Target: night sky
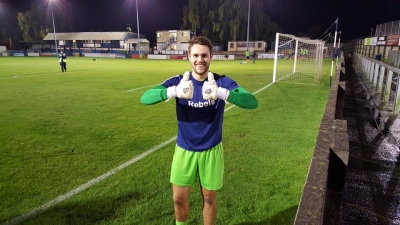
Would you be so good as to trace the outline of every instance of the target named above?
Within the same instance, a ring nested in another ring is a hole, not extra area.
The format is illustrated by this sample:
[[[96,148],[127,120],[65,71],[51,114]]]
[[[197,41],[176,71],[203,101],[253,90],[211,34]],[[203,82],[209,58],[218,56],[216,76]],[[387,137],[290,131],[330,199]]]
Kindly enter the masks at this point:
[[[293,34],[303,31],[310,27],[319,27],[322,33],[326,30],[339,18],[338,31],[341,31],[342,40],[350,40],[354,38],[371,36],[371,28],[375,28],[377,24],[400,20],[400,14],[398,10],[400,7],[400,0],[382,0],[373,2],[362,0],[337,0],[333,1],[321,0],[263,0],[266,10],[266,14],[284,30],[284,33]],[[136,0],[54,0],[54,7],[55,17],[62,15],[61,11],[73,14],[76,21],[75,28],[77,32],[92,31],[126,31],[127,23],[131,24],[132,32],[137,33],[136,6]],[[179,30],[182,22],[183,12],[183,5],[187,4],[188,0],[137,0],[139,12],[139,32],[144,35],[154,44],[157,30]],[[0,14],[8,9],[20,11],[24,11],[29,8],[32,1],[28,0],[0,0]],[[45,2],[49,0],[42,0]]]

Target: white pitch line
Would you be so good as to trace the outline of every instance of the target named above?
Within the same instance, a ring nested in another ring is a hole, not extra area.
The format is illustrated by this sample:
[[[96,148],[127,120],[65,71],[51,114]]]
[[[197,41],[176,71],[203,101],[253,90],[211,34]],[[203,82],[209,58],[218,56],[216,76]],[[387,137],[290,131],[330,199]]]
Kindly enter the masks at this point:
[[[5,223],[6,224],[17,224],[35,215],[40,212],[45,210],[75,195],[107,178],[125,168],[133,164],[149,155],[163,147],[176,140],[176,136],[162,143],[147,151],[128,161],[124,163],[119,166],[114,168],[100,176],[91,180],[88,182],[74,189],[63,195],[56,198],[41,206],[40,206],[25,214]]]
[[[0,79],[10,79],[23,78],[34,77],[41,76],[45,76],[54,75],[54,73],[43,73],[39,74],[35,73],[27,73],[23,74],[15,75],[11,77],[5,77]]]
[[[159,84],[154,84],[152,85],[146,86],[133,89],[127,90],[129,92],[134,92],[132,91],[138,90],[149,87],[152,87]]]
[[[139,155],[136,157],[124,163],[119,166],[114,168],[98,177],[93,179],[82,185],[52,200],[45,204],[33,209],[31,211],[4,223],[7,225],[14,225],[20,223],[33,216],[63,201],[68,199],[73,196],[94,185],[104,180],[114,174],[133,164],[160,149],[176,140],[177,136],[174,136],[168,140]],[[267,88],[274,83],[271,83],[266,86],[253,93],[254,95]],[[225,112],[236,106],[232,105],[225,109]]]
[[[263,90],[267,88],[273,84],[275,83],[271,83],[266,86],[253,93],[253,95],[255,95]]]

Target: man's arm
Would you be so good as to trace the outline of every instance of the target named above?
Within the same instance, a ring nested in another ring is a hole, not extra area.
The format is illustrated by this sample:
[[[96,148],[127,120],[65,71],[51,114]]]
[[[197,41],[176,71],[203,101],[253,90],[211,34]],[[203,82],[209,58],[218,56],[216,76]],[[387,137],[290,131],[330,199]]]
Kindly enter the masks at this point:
[[[246,90],[241,87],[239,87],[235,89],[230,91],[227,101],[238,106],[242,108],[249,109],[256,109],[258,106],[258,101],[253,94],[252,94]]]
[[[167,100],[167,89],[165,86],[161,85],[160,85],[148,90],[142,95],[141,99],[141,103],[148,105],[156,104],[163,101]]]
[[[158,103],[165,100],[174,98],[189,99],[193,98],[194,89],[192,81],[190,79],[190,74],[187,70],[180,80],[180,75],[170,79],[165,82],[161,85],[155,87],[146,91],[141,98],[141,102],[144,104],[150,105]],[[173,85],[179,81],[179,85]],[[166,83],[166,86],[162,85]]]

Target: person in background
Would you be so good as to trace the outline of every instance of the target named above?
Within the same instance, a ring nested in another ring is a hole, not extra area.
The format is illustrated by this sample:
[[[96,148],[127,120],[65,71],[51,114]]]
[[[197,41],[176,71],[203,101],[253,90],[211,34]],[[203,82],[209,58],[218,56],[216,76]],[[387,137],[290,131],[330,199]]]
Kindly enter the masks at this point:
[[[248,48],[245,53],[246,59],[246,63],[248,63],[249,62],[249,58],[250,54]]]
[[[62,49],[58,55],[59,61],[61,67],[61,71],[63,72],[67,72],[66,63],[67,56],[66,55]]]
[[[210,225],[215,224],[217,212],[217,201],[216,196],[217,190],[221,189],[223,184],[224,164],[224,153],[222,143],[222,127],[226,101],[246,109],[254,109],[258,107],[258,102],[255,96],[240,86],[232,78],[209,71],[212,55],[212,43],[207,37],[197,36],[190,40],[188,48],[188,56],[192,68],[191,72],[186,71],[183,76],[179,74],[166,80],[160,85],[146,91],[140,99],[143,104],[152,105],[171,99],[175,99],[178,128],[178,133],[172,162],[170,180],[172,186],[176,225],[187,225],[189,213],[189,197],[191,188],[199,179],[203,201],[202,212],[204,225]]]
[[[252,53],[252,63],[255,64],[256,57],[256,53],[254,49]]]

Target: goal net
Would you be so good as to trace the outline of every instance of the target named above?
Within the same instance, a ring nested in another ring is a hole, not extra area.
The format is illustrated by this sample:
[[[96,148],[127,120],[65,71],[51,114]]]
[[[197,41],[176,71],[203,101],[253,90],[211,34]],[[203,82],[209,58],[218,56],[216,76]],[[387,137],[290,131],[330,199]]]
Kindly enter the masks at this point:
[[[285,82],[305,84],[313,84],[317,83],[321,80],[322,74],[323,52],[325,42],[320,40],[312,40],[293,36],[293,35],[277,33],[276,35],[275,50],[275,56],[273,78],[273,82]]]

